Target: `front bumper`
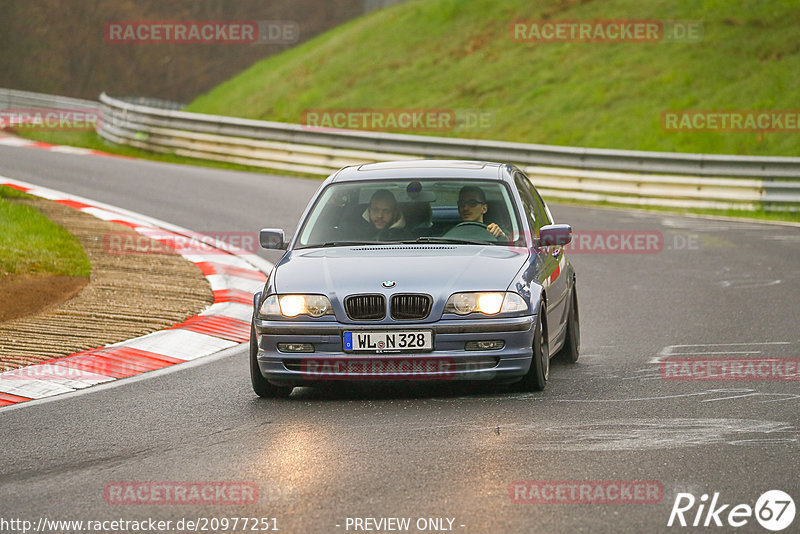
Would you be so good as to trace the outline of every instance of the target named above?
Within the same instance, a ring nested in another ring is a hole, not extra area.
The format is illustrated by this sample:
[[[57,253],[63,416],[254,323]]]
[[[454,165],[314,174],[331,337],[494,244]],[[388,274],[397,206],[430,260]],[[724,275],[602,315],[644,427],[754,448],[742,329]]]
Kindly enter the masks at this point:
[[[256,318],[254,322],[258,346],[258,364],[263,376],[273,384],[281,386],[311,385],[330,380],[480,380],[513,381],[528,372],[531,363],[535,316],[525,316],[512,318],[443,320],[433,323],[378,325],[350,325],[337,322],[307,321],[269,321]],[[343,332],[361,330],[433,330],[434,351],[426,352],[347,353],[343,352]],[[314,353],[287,353],[278,350],[278,343],[305,343],[314,345]],[[487,350],[465,350],[466,343],[472,341],[491,341],[501,340],[505,343],[501,349]]]

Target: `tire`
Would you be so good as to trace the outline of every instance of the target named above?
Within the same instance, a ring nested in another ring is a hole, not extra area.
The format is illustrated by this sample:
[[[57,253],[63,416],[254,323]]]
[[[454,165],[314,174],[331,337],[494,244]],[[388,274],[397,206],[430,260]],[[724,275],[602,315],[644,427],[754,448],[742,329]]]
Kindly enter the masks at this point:
[[[577,294],[577,288],[573,286],[570,308],[567,321],[566,336],[563,347],[558,352],[557,357],[562,361],[568,363],[576,363],[579,357],[580,347],[580,327],[579,312]]]
[[[517,385],[518,391],[532,392],[541,391],[545,388],[549,375],[550,362],[549,353],[549,346],[542,318],[545,314],[545,307],[542,302],[539,312],[537,316],[533,342],[533,355],[530,368],[528,372]]]
[[[260,397],[265,398],[279,398],[288,397],[292,391],[293,387],[278,387],[268,382],[261,373],[257,359],[258,349],[254,327],[251,324],[250,343],[250,369],[251,381],[254,392]]]

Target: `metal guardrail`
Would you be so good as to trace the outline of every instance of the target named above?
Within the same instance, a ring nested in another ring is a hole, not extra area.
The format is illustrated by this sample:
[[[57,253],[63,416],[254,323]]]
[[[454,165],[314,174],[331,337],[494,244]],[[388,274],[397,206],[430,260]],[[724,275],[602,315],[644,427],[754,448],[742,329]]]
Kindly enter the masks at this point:
[[[192,113],[177,110],[178,104],[152,100],[114,98],[102,93],[100,100],[102,120],[97,133],[106,140],[153,151],[279,170],[325,175],[345,165],[391,160],[441,157],[513,162],[525,169],[545,196],[553,198],[597,200],[636,205],[652,205],[676,207],[800,210],[800,181],[786,180],[800,177],[800,158],[684,154],[580,148],[372,132],[311,129],[301,125]],[[51,106],[70,99],[15,91],[0,90],[0,104],[39,101]]]
[[[0,89],[0,111],[8,109],[37,108],[70,109],[99,109],[99,103],[95,101],[38,93],[8,89]]]
[[[141,106],[146,106],[160,109],[179,110],[186,108],[186,103],[177,102],[163,99],[148,97],[118,97],[118,100],[131,104]]]

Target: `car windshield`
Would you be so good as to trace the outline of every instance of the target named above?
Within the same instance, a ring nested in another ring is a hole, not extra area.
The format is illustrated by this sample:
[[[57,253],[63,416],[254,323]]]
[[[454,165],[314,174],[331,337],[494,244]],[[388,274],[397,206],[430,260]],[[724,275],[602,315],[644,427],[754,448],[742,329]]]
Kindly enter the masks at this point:
[[[319,197],[302,226],[296,246],[301,248],[369,243],[434,242],[509,245],[521,235],[518,214],[507,186],[498,181],[414,179],[408,180],[334,183],[328,186]]]

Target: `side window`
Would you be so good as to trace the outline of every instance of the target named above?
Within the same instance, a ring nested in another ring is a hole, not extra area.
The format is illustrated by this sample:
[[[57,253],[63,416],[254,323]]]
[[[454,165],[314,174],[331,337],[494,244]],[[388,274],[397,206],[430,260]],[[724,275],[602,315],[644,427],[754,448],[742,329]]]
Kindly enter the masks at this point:
[[[528,191],[534,202],[535,217],[539,224],[536,229],[538,234],[538,229],[542,226],[553,224],[552,217],[546,205],[530,180],[524,174],[519,173],[521,181],[522,179],[526,185]]]
[[[553,224],[553,220],[548,208],[541,197],[532,184],[531,185],[531,190],[534,196],[534,200],[536,201],[537,213],[540,214],[538,218],[541,222],[543,226]]]
[[[535,236],[538,237],[541,224],[538,222],[536,202],[530,191],[530,184],[526,177],[520,173],[515,173],[514,179],[524,207],[525,215],[528,221],[529,226],[534,233]]]

